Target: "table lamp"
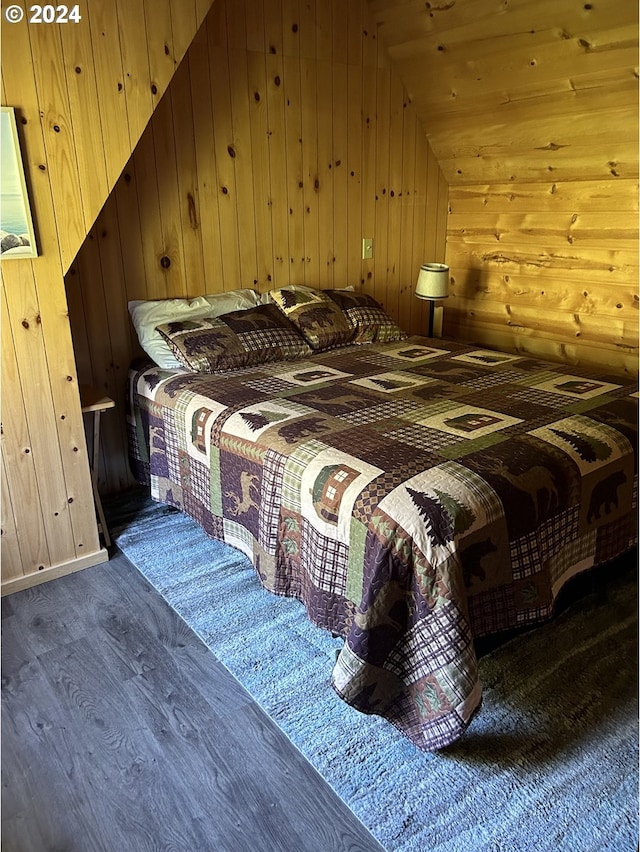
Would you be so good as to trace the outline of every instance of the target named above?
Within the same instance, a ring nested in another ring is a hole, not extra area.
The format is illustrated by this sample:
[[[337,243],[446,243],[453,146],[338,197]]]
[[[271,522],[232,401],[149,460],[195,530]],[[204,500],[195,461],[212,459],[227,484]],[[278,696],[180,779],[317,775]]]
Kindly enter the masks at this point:
[[[433,302],[448,297],[449,269],[447,265],[439,263],[427,263],[422,265],[418,277],[415,292],[415,296],[419,298],[430,302],[429,311],[429,325],[428,336],[433,338],[434,308]]]

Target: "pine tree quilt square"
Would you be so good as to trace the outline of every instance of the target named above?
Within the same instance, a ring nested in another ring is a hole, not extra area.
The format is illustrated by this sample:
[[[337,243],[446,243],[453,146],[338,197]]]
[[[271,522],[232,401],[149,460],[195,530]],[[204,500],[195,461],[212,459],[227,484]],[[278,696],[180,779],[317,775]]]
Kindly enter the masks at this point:
[[[315,414],[312,410],[289,400],[267,400],[248,406],[230,415],[222,428],[223,433],[236,438],[241,438],[255,443],[263,432],[277,424],[281,424],[308,414]]]
[[[498,352],[490,350],[478,349],[459,355],[453,356],[451,361],[461,361],[467,363],[477,364],[489,367],[494,367],[520,360],[521,356]]]
[[[356,384],[368,389],[377,391],[388,394],[402,391],[406,392],[430,383],[434,383],[434,379],[415,375],[405,372],[386,372],[369,377],[353,380],[351,384]]]

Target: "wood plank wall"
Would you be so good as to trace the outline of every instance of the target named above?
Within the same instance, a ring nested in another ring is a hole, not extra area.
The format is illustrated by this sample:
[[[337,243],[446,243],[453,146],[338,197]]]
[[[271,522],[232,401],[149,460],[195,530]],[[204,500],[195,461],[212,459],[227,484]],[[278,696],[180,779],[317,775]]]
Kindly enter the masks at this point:
[[[451,191],[446,255],[452,276],[451,296],[446,304],[444,333],[492,346],[578,364],[606,365],[614,372],[638,373],[638,4],[626,0],[586,3],[569,0],[477,0],[440,4],[410,0],[368,0],[380,37],[413,99]]]
[[[65,279],[80,379],[97,384],[117,400],[117,415],[104,417],[104,455],[100,471],[101,489],[117,491],[131,483],[127,460],[124,400],[127,366],[138,349],[127,313],[127,300],[198,295],[248,286],[262,291],[296,282],[319,287],[356,286],[375,296],[404,327],[416,332],[426,329],[425,307],[412,296],[419,267],[425,260],[444,260],[448,188],[405,89],[379,44],[363,0],[321,2],[290,0],[216,0],[134,153]],[[362,237],[374,238],[374,259],[362,261]]]
[[[447,303],[445,332],[486,345],[564,362],[609,368],[614,373],[638,374],[638,198],[637,181],[621,179],[457,186],[451,188],[446,260],[451,267],[451,296]]]
[[[97,531],[74,352],[63,277],[121,171],[212,0],[104,0],[80,5],[82,20],[77,24],[28,24],[28,13],[20,24],[7,24],[4,13],[9,3],[2,0],[2,103],[16,108],[20,140],[40,256],[33,260],[5,259],[2,268],[2,591],[12,591],[106,559]]]
[[[2,103],[18,108],[19,131],[41,258],[2,263],[2,561],[3,591],[100,559],[76,378],[93,380],[119,400],[107,436],[102,478],[113,489],[128,482],[124,454],[121,389],[129,355],[135,350],[124,305],[129,298],[205,292],[255,282],[260,289],[294,280],[329,286],[353,282],[373,293],[412,331],[424,328],[424,310],[417,313],[411,293],[416,266],[425,259],[444,259],[447,183],[453,187],[447,241],[453,282],[444,331],[484,343],[581,363],[606,363],[615,371],[637,371],[637,5],[624,0],[590,4],[561,0],[511,0],[496,10],[492,0],[438,5],[412,0],[249,0],[213,8],[165,100],[162,95],[213,0],[92,0],[79,26],[3,24]],[[156,106],[159,115],[118,181],[118,176]],[[375,259],[360,261],[360,238],[375,237]],[[423,143],[421,121],[437,157]],[[392,58],[390,66],[381,47],[381,34]],[[97,224],[94,218],[115,184]],[[73,340],[66,312],[73,316]]]

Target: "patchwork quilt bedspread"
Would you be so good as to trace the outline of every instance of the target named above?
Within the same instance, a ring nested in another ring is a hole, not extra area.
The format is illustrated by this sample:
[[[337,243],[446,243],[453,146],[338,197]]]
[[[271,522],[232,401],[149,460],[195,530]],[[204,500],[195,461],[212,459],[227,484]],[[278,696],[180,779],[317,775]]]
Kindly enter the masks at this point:
[[[139,480],[150,484],[152,497],[187,512],[210,535],[247,553],[267,590],[301,599],[312,622],[345,639],[332,676],[333,687],[343,700],[362,712],[383,715],[424,751],[442,748],[461,736],[482,701],[473,638],[548,619],[561,586],[574,574],[626,552],[637,540],[637,385],[612,376],[478,348],[453,341],[413,337],[401,342],[343,347],[299,361],[278,362],[218,375],[168,371],[149,365],[130,370],[129,430],[132,464]]]

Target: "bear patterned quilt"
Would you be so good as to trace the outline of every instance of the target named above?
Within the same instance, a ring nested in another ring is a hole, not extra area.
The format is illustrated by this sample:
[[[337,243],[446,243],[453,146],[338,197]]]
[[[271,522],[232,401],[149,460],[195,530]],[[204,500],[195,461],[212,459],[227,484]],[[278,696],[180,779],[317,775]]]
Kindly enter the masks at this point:
[[[129,431],[132,463],[138,480],[150,483],[152,497],[188,513],[210,535],[247,553],[267,590],[302,600],[313,623],[345,639],[331,678],[339,697],[362,712],[385,716],[422,750],[438,750],[461,736],[482,701],[473,638],[548,619],[559,590],[572,575],[625,553],[637,539],[637,386],[615,376],[482,349],[451,340],[412,337],[401,342],[342,347],[298,361],[281,361],[221,374],[168,371],[149,365],[130,370]]]

